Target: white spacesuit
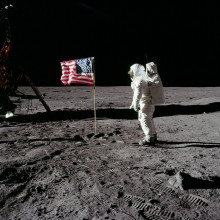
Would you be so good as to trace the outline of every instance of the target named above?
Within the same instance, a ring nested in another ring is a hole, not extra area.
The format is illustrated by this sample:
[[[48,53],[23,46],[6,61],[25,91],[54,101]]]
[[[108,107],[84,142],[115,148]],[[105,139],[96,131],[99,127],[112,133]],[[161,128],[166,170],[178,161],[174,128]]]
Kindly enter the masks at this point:
[[[132,104],[129,108],[134,108],[135,111],[138,111],[138,119],[140,122],[143,131],[146,137],[138,143],[141,145],[146,144],[153,144],[157,141],[157,136],[153,120],[153,116],[155,109],[155,104],[160,104],[164,103],[164,97],[163,86],[160,77],[157,72],[157,66],[152,62],[147,64],[146,65],[146,72],[144,66],[137,64],[131,65],[129,73],[132,81],[131,83],[131,87],[133,90],[133,99]]]

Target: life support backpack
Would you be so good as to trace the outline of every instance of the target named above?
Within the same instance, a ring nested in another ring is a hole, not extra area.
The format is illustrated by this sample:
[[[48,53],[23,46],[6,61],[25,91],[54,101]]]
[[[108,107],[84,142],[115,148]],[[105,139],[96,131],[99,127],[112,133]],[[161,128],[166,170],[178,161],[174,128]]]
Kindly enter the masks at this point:
[[[150,87],[150,91],[152,98],[152,104],[156,105],[159,104],[164,104],[165,100],[164,93],[163,85],[160,77],[158,73],[156,64],[152,62],[146,64],[146,71],[148,83],[149,89]]]

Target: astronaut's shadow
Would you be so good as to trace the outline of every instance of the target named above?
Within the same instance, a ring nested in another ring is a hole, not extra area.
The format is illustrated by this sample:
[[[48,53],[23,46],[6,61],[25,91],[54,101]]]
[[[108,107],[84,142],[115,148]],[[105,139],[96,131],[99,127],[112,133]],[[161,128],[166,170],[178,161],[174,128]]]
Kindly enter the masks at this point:
[[[60,110],[48,112],[41,112],[32,114],[24,115],[17,115],[14,117],[7,119],[7,121],[28,122],[41,122],[54,121],[74,119],[77,120],[83,120],[89,118],[94,118],[94,110],[90,109],[86,110],[76,110],[71,109],[67,110]],[[174,116],[177,115],[189,115],[207,113],[220,111],[220,102],[211,103],[206,105],[177,105],[173,104],[169,105],[160,105],[155,107],[154,117]],[[117,107],[115,108],[96,109],[96,113],[97,119],[117,119],[138,120],[138,114],[134,110],[126,108],[119,108]],[[5,119],[0,118],[0,121],[4,121]]]
[[[158,145],[157,147],[165,148],[169,149],[186,148],[192,147],[205,148],[220,148],[220,143],[214,143],[198,142],[188,142],[184,141],[184,142],[179,141],[181,142],[173,141],[168,141],[158,140]],[[171,145],[176,145],[174,146]],[[180,146],[177,145],[182,145]]]
[[[155,117],[171,116],[178,115],[190,115],[208,113],[220,111],[220,102],[215,102],[205,105],[181,105],[177,104],[165,105],[160,105],[156,106],[154,116]]]

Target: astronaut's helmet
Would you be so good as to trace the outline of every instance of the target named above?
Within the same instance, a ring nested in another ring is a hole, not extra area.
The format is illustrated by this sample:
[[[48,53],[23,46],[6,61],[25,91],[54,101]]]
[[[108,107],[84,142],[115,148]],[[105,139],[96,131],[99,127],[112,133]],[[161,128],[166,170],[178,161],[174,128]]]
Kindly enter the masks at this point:
[[[134,77],[137,77],[142,75],[143,73],[144,71],[145,73],[145,69],[143,65],[139,64],[134,64],[130,67],[130,71],[131,69],[134,75]]]

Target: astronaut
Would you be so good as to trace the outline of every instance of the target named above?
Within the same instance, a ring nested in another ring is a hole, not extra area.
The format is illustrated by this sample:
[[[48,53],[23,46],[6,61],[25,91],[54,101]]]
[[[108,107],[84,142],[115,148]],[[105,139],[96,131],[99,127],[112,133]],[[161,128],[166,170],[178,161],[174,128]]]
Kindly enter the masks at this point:
[[[146,71],[143,65],[137,64],[132,65],[128,73],[132,81],[131,83],[131,87],[133,91],[133,97],[132,104],[129,109],[133,109],[138,112],[138,119],[140,122],[141,127],[145,135],[144,139],[139,142],[140,145],[148,144],[153,145],[157,142],[157,135],[154,124],[153,120],[153,116],[155,109],[155,105],[164,103],[164,94],[162,82],[160,77],[157,71],[157,65],[152,62],[146,64]]]

